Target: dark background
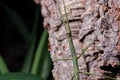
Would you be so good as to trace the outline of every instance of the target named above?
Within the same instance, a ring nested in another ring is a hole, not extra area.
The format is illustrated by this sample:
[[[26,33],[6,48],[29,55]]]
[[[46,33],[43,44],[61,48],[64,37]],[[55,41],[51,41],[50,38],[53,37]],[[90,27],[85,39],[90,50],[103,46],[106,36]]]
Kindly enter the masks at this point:
[[[21,36],[18,32],[14,27],[13,23],[10,20],[6,15],[4,11],[5,10],[0,7],[0,52],[4,58],[5,61],[11,72],[13,72],[20,71],[23,61],[27,51],[28,47],[24,41]],[[37,5],[35,4],[33,0],[1,0],[0,3],[3,3],[4,4],[15,12],[20,16],[22,20],[27,26],[27,27],[29,30],[31,32],[34,21],[36,9]],[[37,32],[39,34],[38,36],[38,40],[43,30],[43,18],[40,14],[39,21]]]

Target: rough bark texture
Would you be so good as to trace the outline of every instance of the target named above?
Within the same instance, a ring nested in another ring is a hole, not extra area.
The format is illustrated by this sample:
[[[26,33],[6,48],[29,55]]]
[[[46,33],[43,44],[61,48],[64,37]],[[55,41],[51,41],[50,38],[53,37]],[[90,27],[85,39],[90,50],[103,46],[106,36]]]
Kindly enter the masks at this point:
[[[65,2],[67,10],[67,14],[69,18],[69,22],[72,34],[74,44],[76,52],[78,52],[78,53],[87,45],[92,41],[95,35],[97,35],[97,37],[93,44],[91,45],[82,57],[78,59],[79,66],[79,70],[82,71],[103,75],[107,75],[115,78],[118,80],[120,80],[119,68],[120,66],[120,0],[65,0]],[[50,50],[52,59],[54,64],[53,75],[55,79],[56,80],[70,80],[73,75],[73,65],[71,60],[66,61],[62,60],[55,61],[57,60],[54,59],[67,58],[71,58],[71,55],[65,30],[64,26],[61,20],[59,12],[57,8],[56,1],[54,0],[40,0],[41,7],[41,11],[44,18],[44,27],[48,30],[49,34]],[[80,78],[83,80],[105,80],[105,78],[104,77],[96,76],[92,75],[80,74]],[[58,0],[63,14],[64,14],[64,11],[63,4],[62,0]]]

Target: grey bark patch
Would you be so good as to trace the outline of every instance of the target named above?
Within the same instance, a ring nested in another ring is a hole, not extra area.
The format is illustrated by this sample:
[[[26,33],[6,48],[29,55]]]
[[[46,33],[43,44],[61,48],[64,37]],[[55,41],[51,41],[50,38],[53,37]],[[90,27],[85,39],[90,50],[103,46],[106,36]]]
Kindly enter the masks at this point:
[[[120,72],[118,67],[120,66],[120,58],[119,60],[120,52],[120,5],[120,1],[118,0],[65,0],[66,7],[67,9],[67,13],[73,40],[76,52],[78,53],[90,43],[95,35],[96,35],[96,40],[92,43],[88,49],[82,57],[78,59],[79,66],[79,70],[82,71],[88,71],[88,72],[97,74],[102,75],[107,75],[113,77],[114,77],[119,80],[120,78]],[[51,47],[51,57],[53,61],[54,64],[53,75],[55,78],[55,80],[70,80],[70,79],[73,75],[73,68],[72,61],[55,61],[55,59],[64,58],[71,58],[71,55],[66,34],[65,29],[61,20],[61,19],[55,0],[40,0],[42,8],[42,14],[44,18],[44,27],[48,29],[49,35],[49,40]],[[100,76],[88,75],[80,73],[80,78],[83,80],[105,80],[104,76]],[[65,14],[63,6],[63,2],[60,0],[58,0],[59,2],[60,7],[62,11],[63,15]],[[108,70],[105,68],[112,69],[114,70]]]

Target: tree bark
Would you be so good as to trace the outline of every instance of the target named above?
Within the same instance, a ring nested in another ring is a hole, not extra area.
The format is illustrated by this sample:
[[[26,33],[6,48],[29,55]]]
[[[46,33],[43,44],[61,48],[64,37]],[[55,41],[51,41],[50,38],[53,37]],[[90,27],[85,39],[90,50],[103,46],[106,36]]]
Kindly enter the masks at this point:
[[[77,53],[78,53],[90,43],[93,39],[95,35],[97,35],[96,39],[93,44],[90,45],[90,46],[84,54],[83,56],[78,59],[79,67],[79,71],[86,72],[88,72],[101,75],[106,75],[118,79],[116,80],[120,80],[120,1],[118,0],[65,0],[65,4],[67,9],[67,13],[68,17],[73,40],[75,49]],[[53,74],[55,80],[70,80],[73,75],[73,64],[71,60],[57,60],[55,59],[67,58],[71,58],[71,55],[68,40],[66,35],[65,28],[62,22],[59,11],[58,12],[58,7],[55,0],[39,0],[35,2],[40,2],[41,6],[41,11],[44,18],[44,27],[48,30],[49,36],[49,41],[51,56],[54,65]],[[107,80],[102,76],[88,75],[81,73],[79,75],[81,79],[82,80]],[[57,0],[59,1],[59,5],[63,14],[65,14],[62,0]]]

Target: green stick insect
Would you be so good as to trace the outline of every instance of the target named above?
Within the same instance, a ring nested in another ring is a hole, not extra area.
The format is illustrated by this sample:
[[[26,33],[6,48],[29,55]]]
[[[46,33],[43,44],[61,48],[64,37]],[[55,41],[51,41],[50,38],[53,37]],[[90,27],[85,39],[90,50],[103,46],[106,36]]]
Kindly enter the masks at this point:
[[[62,20],[65,27],[66,33],[68,40],[69,44],[72,57],[73,58],[65,59],[66,58],[60,59],[55,59],[58,60],[72,60],[73,62],[74,75],[73,76],[71,79],[72,80],[80,80],[79,74],[96,75],[94,76],[102,76],[108,79],[115,80],[117,79],[104,75],[100,75],[87,72],[85,72],[79,71],[78,60],[85,52],[95,40],[96,38],[96,34],[93,40],[84,48],[83,48],[79,54],[78,58],[77,55],[76,51],[75,53],[75,48],[73,43],[72,36],[69,23],[68,20],[68,18],[65,5],[65,1],[63,0],[64,9],[65,13],[65,15],[63,15],[59,5],[58,2],[59,4],[58,0],[56,0],[59,12]],[[65,16],[65,20],[64,18]]]

